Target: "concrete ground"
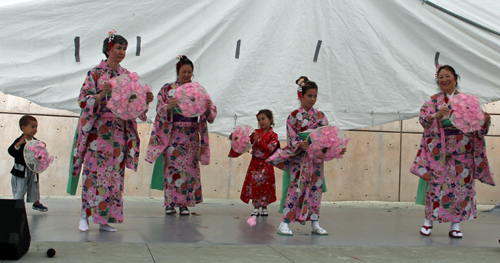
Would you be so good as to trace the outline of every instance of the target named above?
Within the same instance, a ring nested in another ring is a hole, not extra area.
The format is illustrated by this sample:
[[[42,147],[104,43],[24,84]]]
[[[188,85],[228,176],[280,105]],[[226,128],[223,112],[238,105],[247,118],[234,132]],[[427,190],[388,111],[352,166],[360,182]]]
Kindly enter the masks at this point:
[[[80,232],[78,228],[80,202],[77,197],[42,199],[43,204],[50,208],[48,213],[33,211],[29,205],[27,211],[32,239],[30,250],[18,262],[223,262],[500,262],[500,211],[488,211],[494,206],[478,206],[478,218],[461,224],[464,239],[452,239],[447,236],[451,224],[436,224],[430,237],[422,237],[418,232],[423,222],[423,207],[407,203],[367,202],[346,202],[322,203],[320,225],[330,232],[330,236],[317,236],[310,233],[310,225],[293,224],[291,229],[295,232],[292,238],[275,234],[282,217],[277,212],[277,204],[270,205],[270,217],[259,217],[256,227],[250,227],[246,222],[252,209],[250,205],[244,204],[239,200],[210,199],[191,209],[191,216],[165,215],[161,198],[126,198],[124,205],[125,223],[116,225],[118,232],[100,232],[97,225],[91,224],[89,232]],[[49,247],[56,249],[56,256],[48,259],[46,252]],[[0,263],[13,261],[0,259]]]

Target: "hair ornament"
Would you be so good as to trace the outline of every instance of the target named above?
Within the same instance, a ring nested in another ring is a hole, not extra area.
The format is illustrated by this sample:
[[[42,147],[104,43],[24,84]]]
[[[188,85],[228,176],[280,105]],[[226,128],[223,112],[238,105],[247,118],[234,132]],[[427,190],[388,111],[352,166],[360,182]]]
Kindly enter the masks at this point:
[[[435,80],[438,80],[438,75],[439,69],[444,65],[441,64],[440,64],[436,65],[436,67]]]
[[[183,62],[182,64],[182,61],[183,55],[179,55],[176,57],[177,63],[176,64],[180,63],[179,70],[181,66],[182,67]],[[177,67],[176,68],[177,70]]]
[[[305,85],[305,79],[304,78],[300,78],[297,83],[300,87],[304,87]]]
[[[297,82],[298,86],[299,86],[297,90],[298,98],[300,100],[304,99],[303,98],[302,89],[305,85],[306,83],[305,84],[305,80],[304,78],[300,78]]]
[[[108,32],[108,49],[111,53],[111,50],[113,46],[114,39],[115,37],[116,32],[114,29]]]

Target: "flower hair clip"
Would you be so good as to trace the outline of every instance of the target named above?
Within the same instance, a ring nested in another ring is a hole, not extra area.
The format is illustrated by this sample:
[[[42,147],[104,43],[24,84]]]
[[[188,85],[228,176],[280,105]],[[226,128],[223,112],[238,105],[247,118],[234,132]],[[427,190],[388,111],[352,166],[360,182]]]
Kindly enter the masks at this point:
[[[439,69],[444,65],[441,64],[440,64],[436,65],[436,67],[435,80],[438,80],[438,75]]]
[[[305,82],[304,78],[300,78],[298,82],[297,83],[299,86],[304,87],[305,86]]]
[[[114,44],[114,40],[116,32],[114,29],[108,32],[108,49],[110,52]]]
[[[110,40],[111,41],[115,40],[114,39],[114,37],[116,33],[116,32],[114,29],[108,32],[108,37]]]
[[[306,86],[305,85],[305,80],[304,78],[300,78],[297,83],[299,87],[298,87],[297,91],[298,95],[298,99],[301,100],[302,100],[303,97],[302,92],[302,87]]]

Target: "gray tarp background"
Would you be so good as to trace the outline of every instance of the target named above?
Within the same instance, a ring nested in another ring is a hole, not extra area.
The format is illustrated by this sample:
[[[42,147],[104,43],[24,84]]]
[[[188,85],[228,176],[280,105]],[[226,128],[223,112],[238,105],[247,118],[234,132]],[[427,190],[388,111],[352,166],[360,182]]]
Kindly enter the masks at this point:
[[[156,94],[163,84],[175,80],[175,57],[180,54],[186,54],[195,63],[194,80],[199,82],[209,91],[219,111],[216,122],[209,128],[211,132],[227,135],[232,131],[237,115],[237,124],[257,125],[255,115],[259,109],[268,108],[274,111],[280,140],[285,138],[285,119],[297,106],[295,79],[304,74],[319,85],[319,99],[315,107],[325,112],[331,123],[343,129],[364,127],[417,116],[422,103],[438,89],[434,81],[434,53],[441,52],[440,63],[453,65],[462,78],[459,83],[461,90],[479,95],[483,102],[500,100],[500,37],[459,20],[417,0],[324,0],[294,1],[290,0],[200,1],[142,1],[34,0],[18,1],[0,0],[0,91],[28,99],[43,106],[80,112],[76,100],[87,71],[98,64],[104,56],[101,52],[102,42],[112,28],[129,40],[128,54],[121,65],[138,74],[153,87]],[[500,32],[500,2],[495,0],[435,0],[433,2],[471,20]],[[78,35],[81,39],[80,62],[75,62],[74,39]],[[141,55],[136,57],[136,35],[142,38]],[[318,61],[312,62],[318,40],[322,40]],[[240,59],[235,58],[236,41],[241,39]],[[149,118],[154,119],[156,99],[149,111]]]

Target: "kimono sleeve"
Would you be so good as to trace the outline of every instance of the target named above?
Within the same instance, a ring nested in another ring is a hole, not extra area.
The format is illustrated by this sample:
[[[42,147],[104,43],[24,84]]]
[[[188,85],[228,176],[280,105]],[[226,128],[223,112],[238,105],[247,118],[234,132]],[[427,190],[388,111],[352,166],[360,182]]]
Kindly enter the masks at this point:
[[[274,152],[279,146],[278,136],[274,131],[271,137],[264,139],[263,137],[259,138],[255,143],[255,146],[260,149],[260,150],[264,155],[268,156]]]
[[[157,97],[158,99],[156,110],[156,115],[146,156],[146,161],[153,163],[156,159],[163,151],[168,144],[168,136],[171,127],[170,112],[167,108],[170,100],[167,93],[171,90],[170,84],[165,84],[160,90]]]
[[[419,120],[425,131],[429,131],[434,128],[437,128],[438,122],[437,118],[436,120],[437,106],[431,101],[426,101],[422,107],[421,107]]]
[[[96,105],[96,97],[98,93],[97,90],[96,81],[99,77],[99,73],[94,70],[90,70],[87,74],[86,78],[80,91],[78,99],[78,103],[83,112],[91,116],[99,110],[99,105]]]
[[[205,117],[207,117],[207,121],[212,124],[214,121],[217,115],[217,108],[213,103],[211,106],[210,113]]]
[[[323,112],[319,111],[318,118],[319,116],[319,126],[328,126],[329,124],[328,120],[326,116]]]
[[[294,128],[298,118],[294,117],[292,114],[288,116],[286,124],[287,134],[287,144],[290,150],[294,152],[302,151],[299,147],[300,145],[303,141]]]

